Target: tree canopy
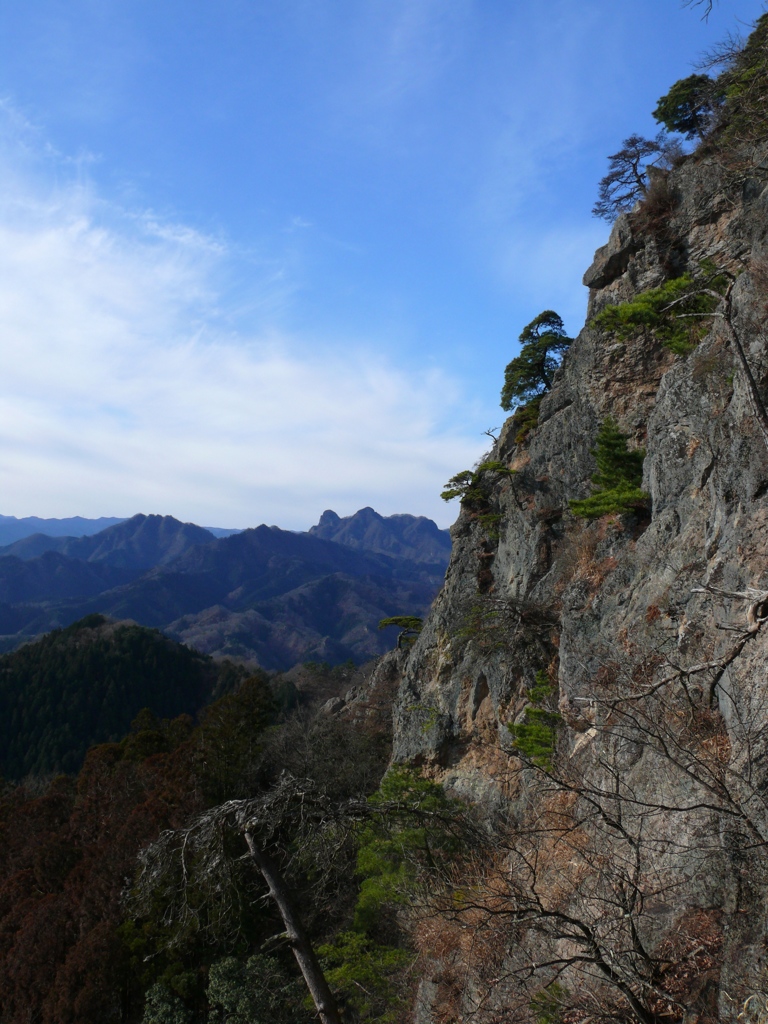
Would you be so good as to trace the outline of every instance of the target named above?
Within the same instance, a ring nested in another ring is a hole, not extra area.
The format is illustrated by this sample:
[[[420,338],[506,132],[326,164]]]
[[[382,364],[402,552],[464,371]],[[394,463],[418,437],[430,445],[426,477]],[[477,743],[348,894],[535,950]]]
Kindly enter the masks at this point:
[[[551,310],[545,310],[525,327],[519,337],[522,348],[520,354],[507,365],[501,396],[501,409],[509,410],[542,395],[551,388],[555,372],[572,340],[566,334],[561,316]]]
[[[667,131],[680,133],[690,140],[696,136],[701,137],[710,126],[715,112],[724,100],[725,88],[706,74],[694,74],[676,82],[665,96],[661,97],[653,114],[656,121],[664,126]]]

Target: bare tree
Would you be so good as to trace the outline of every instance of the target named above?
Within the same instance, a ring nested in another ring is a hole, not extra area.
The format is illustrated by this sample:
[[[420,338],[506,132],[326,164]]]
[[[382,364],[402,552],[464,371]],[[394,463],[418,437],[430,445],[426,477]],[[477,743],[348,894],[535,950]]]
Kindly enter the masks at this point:
[[[678,920],[675,948],[659,941],[658,920],[674,921],[692,876],[704,880],[722,851],[707,838],[703,827],[690,842],[669,828],[669,809],[659,801],[638,799],[628,767],[639,743],[636,735],[618,735],[586,752],[567,770],[529,765],[528,798],[525,814],[494,821],[484,836],[485,852],[473,858],[474,877],[463,871],[457,879],[447,878],[426,893],[426,902],[448,918],[472,921],[475,928],[494,926],[507,932],[506,976],[532,998],[555,981],[570,984],[574,994],[564,998],[563,1010],[584,1011],[590,998],[601,992],[602,1015],[590,1007],[590,1015],[600,1019],[630,1016],[643,1024],[682,1018],[686,1007],[668,981],[685,973],[699,973],[711,952],[703,943],[685,943],[684,925]],[[679,807],[679,813],[711,818],[717,810]],[[668,868],[675,859],[686,862],[686,877]]]
[[[647,195],[649,184],[649,169],[661,163],[670,152],[673,144],[661,132],[653,140],[634,134],[623,141],[621,150],[609,157],[609,171],[599,182],[598,199],[592,211],[593,215],[611,221],[620,213],[630,211],[636,203]]]
[[[341,1024],[340,1014],[297,908],[286,875],[295,862],[306,858],[311,847],[313,865],[320,875],[329,870],[340,849],[346,844],[356,812],[364,810],[365,802],[349,802],[342,814],[311,780],[299,780],[285,773],[264,797],[229,801],[203,812],[182,829],[164,832],[140,857],[140,874],[129,901],[132,912],[138,916],[146,913],[160,892],[166,900],[165,920],[175,925],[168,942],[172,945],[190,931],[206,931],[218,939],[235,927],[232,909],[242,901],[247,890],[243,874],[244,863],[250,862],[258,869],[286,929],[281,937],[289,943],[323,1024]]]
[[[707,20],[714,6],[714,0],[683,0],[683,6],[692,8],[703,7],[702,19]]]
[[[341,1024],[338,1008],[292,899],[289,888],[275,862],[261,849],[252,832],[246,828],[244,834],[251,857],[264,878],[285,926],[285,933],[303,976],[322,1024]]]
[[[729,33],[721,40],[701,54],[694,64],[695,71],[705,72],[728,70],[734,66],[737,60],[743,52],[746,44],[744,37],[738,33]]]
[[[342,1024],[338,1008],[293,895],[295,878],[311,872],[314,892],[320,901],[327,886],[337,892],[334,873],[339,863],[349,864],[348,855],[362,825],[376,820],[382,830],[400,833],[412,828],[430,829],[452,834],[472,846],[476,827],[470,816],[457,815],[449,805],[441,808],[414,805],[407,800],[369,802],[363,795],[335,802],[313,779],[299,779],[285,772],[266,794],[256,798],[230,801],[203,812],[182,829],[166,831],[141,854],[139,876],[129,898],[129,909],[136,918],[147,914],[160,896],[164,906],[164,922],[170,926],[168,946],[183,941],[188,932],[207,932],[210,939],[230,938],[239,916],[232,911],[255,896],[244,875],[248,865],[256,866],[285,930],[275,938],[289,943],[322,1024]],[[413,853],[435,865],[442,862],[426,840],[424,848]]]

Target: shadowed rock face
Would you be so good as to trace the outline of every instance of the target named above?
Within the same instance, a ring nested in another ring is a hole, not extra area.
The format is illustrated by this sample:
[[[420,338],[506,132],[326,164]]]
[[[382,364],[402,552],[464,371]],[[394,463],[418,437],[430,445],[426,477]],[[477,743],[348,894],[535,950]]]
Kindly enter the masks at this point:
[[[765,595],[768,587],[768,450],[757,426],[728,326],[716,316],[693,353],[676,358],[646,330],[624,342],[586,326],[575,340],[542,407],[538,426],[521,445],[507,423],[491,456],[517,472],[490,480],[487,512],[502,517],[491,533],[477,510],[464,509],[452,530],[453,552],[444,587],[404,667],[395,709],[395,759],[425,765],[454,792],[526,827],[553,821],[552,814],[584,814],[576,840],[538,839],[543,903],[592,924],[607,946],[624,943],[631,919],[650,959],[670,956],[676,965],[653,976],[662,991],[675,971],[689,970],[676,998],[700,1019],[725,1018],[752,993],[764,990],[765,897],[768,893],[768,727],[768,644]],[[695,273],[705,258],[734,275],[731,323],[739,334],[763,398],[768,399],[768,346],[763,328],[768,312],[768,188],[764,157],[751,151],[725,157],[715,152],[690,158],[671,173],[667,184],[674,201],[662,229],[635,214],[620,219],[589,271],[590,314],[688,271]],[[427,1024],[438,1010],[459,1022],[525,1018],[530,999],[552,979],[545,970],[529,978],[531,964],[582,950],[575,938],[569,947],[541,917],[531,929],[515,924],[511,913],[484,919],[483,958],[471,959],[466,932],[445,920],[436,956],[430,950],[414,1021]],[[610,414],[644,457],[643,487],[651,497],[649,514],[580,522],[569,511],[568,500],[589,495],[598,425]],[[537,671],[551,679],[559,712],[553,780],[521,767],[507,723],[522,722]],[[575,1006],[602,1005],[632,1016],[627,999],[601,972],[571,965],[558,980]],[[611,952],[646,1005],[652,1003],[632,954]],[[610,892],[642,890],[644,904],[621,916]],[[634,890],[622,865],[631,848],[636,854],[640,881]],[[511,904],[515,861],[508,852],[502,860]],[[467,978],[457,987],[453,965],[459,959]],[[684,959],[699,944],[701,962]],[[596,795],[592,806],[583,794],[590,785]],[[608,805],[611,786],[623,799]],[[621,828],[610,814],[624,812]]]

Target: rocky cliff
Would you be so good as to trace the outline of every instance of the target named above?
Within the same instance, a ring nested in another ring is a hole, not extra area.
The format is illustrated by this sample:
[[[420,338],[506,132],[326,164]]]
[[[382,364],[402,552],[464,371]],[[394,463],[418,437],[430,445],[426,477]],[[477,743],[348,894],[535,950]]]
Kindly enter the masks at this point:
[[[747,1017],[766,1005],[768,858],[768,636],[768,451],[755,406],[768,389],[768,165],[765,147],[731,137],[709,142],[667,174],[655,175],[647,201],[618,221],[584,278],[590,292],[588,323],[571,346],[542,405],[537,427],[518,444],[511,419],[488,457],[514,473],[483,473],[484,504],[465,502],[452,532],[453,554],[444,587],[402,671],[395,711],[395,760],[416,765],[481,811],[488,843],[467,859],[459,888],[413,927],[423,966],[415,1021],[438,1021],[735,1019],[748,998]],[[675,355],[647,328],[624,340],[590,325],[595,312],[671,280],[713,266],[726,273],[727,288],[690,355]],[[575,517],[567,503],[590,494],[597,431],[607,416],[614,417],[632,448],[644,448],[643,487],[650,499],[646,510],[589,521]],[[545,747],[531,753],[508,726],[538,722]]]

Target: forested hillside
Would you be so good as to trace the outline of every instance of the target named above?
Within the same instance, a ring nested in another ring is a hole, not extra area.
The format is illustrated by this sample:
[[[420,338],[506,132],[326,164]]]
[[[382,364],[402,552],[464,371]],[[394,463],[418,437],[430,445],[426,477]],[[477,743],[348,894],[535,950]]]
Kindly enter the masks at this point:
[[[234,686],[242,671],[229,663],[215,664],[212,660],[166,638],[158,632],[132,624],[114,623],[97,614],[0,657],[0,776],[15,780],[31,773],[76,772],[88,747],[94,743],[120,740],[141,708],[148,708],[160,718],[195,714],[216,692]]]
[[[166,829],[176,829],[226,800],[285,792],[287,779],[311,780],[308,802],[321,793],[326,806],[341,806],[351,798],[362,800],[378,786],[389,753],[388,715],[377,715],[374,701],[362,702],[358,721],[307,713],[287,720],[279,718],[268,679],[261,672],[243,681],[236,692],[207,707],[196,727],[186,714],[168,721],[143,711],[122,741],[92,748],[78,775],[5,787],[0,802],[0,1011],[6,1024],[32,1020],[61,1024],[109,1021],[267,1021],[283,1024],[314,1020],[288,946],[279,935],[284,927],[273,903],[264,901],[261,875],[244,856],[246,844],[233,833],[213,876],[168,876],[148,897],[125,883],[142,878],[138,855]],[[271,841],[313,944],[331,943],[351,921],[357,895],[354,834],[348,830],[336,833],[328,865],[298,816],[277,802],[270,820]],[[378,956],[390,975],[406,966],[397,949],[377,953],[373,946],[357,950],[357,977],[365,979],[369,955]],[[375,1005],[385,1007],[389,983],[384,977],[373,985]],[[185,873],[205,856],[192,839]],[[398,929],[392,920],[386,935],[396,939]],[[350,996],[359,991],[349,979]]]

